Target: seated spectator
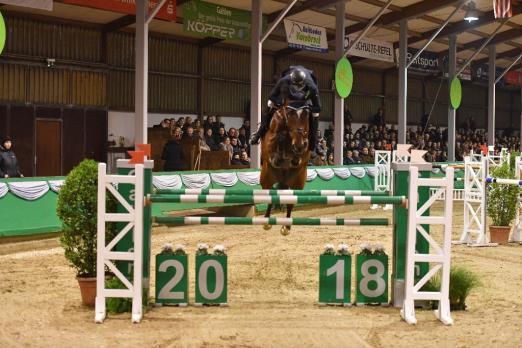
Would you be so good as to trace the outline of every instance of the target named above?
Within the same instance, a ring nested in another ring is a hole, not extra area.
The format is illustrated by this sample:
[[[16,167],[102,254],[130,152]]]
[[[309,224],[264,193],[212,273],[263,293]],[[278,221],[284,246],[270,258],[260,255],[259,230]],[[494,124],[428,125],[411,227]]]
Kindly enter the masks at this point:
[[[360,158],[360,162],[363,164],[372,164],[374,163],[374,159],[373,156],[371,156],[367,147],[363,147],[362,152]]]
[[[164,171],[177,171],[185,169],[185,160],[184,155],[182,149],[181,142],[182,132],[180,127],[176,127],[173,135],[172,139],[167,142],[164,147],[162,153],[161,159],[165,160]]]
[[[343,165],[349,165],[356,164],[355,160],[354,160],[352,151],[348,150],[345,155],[345,156],[343,160]]]
[[[12,149],[12,139],[9,137],[4,137],[4,138],[0,147],[0,178],[5,178],[24,177],[20,170],[18,160],[15,154]]]
[[[219,145],[217,145],[213,136],[212,132],[212,128],[207,128],[204,136],[205,142],[209,147],[211,151],[215,151],[219,150]]]
[[[186,131],[189,126],[192,127],[193,127],[192,122],[192,118],[188,116],[185,119],[182,129],[183,132],[187,132]]]
[[[240,154],[238,152],[234,152],[230,163],[232,164],[230,165],[241,165],[241,163]]]
[[[250,158],[248,156],[247,152],[244,150],[243,150],[240,155],[240,160],[242,165],[250,165]]]
[[[166,118],[160,122],[160,123],[153,126],[153,128],[170,128],[171,124],[171,123],[170,119]]]
[[[183,129],[184,124],[185,126],[185,119],[184,117],[180,117],[176,123],[177,126],[181,128],[182,131]]]
[[[197,139],[198,136],[195,133],[194,135],[194,130],[192,126],[188,126],[187,128],[186,126],[186,130],[183,134],[182,138],[188,140],[192,140]]]
[[[240,153],[242,149],[239,142],[237,138],[233,138],[233,136],[230,141],[230,142],[232,146],[234,154],[235,152]]]
[[[328,155],[327,164],[330,165],[335,165],[334,157],[333,153],[331,153]]]
[[[361,161],[359,157],[359,151],[357,150],[353,150],[352,155],[353,160],[355,164],[357,164],[361,163]]]
[[[198,137],[200,138],[200,151],[209,151],[211,150],[209,145],[206,143],[205,136],[204,128],[202,127],[201,127],[198,133]]]
[[[203,124],[205,129],[211,129],[213,125],[214,121],[214,117],[212,115],[208,115],[206,119]]]
[[[219,144],[224,143],[225,140],[228,136],[226,132],[224,127],[220,127],[218,130],[218,132],[219,133],[215,134],[214,140],[215,138],[215,142]]]
[[[226,137],[225,137],[223,142],[221,143],[220,144],[220,149],[224,151],[228,151],[229,153],[229,157],[231,160],[234,151],[233,147],[231,144],[230,138],[228,136]]]
[[[198,119],[196,119],[192,124],[193,127],[195,131],[200,130],[198,129],[202,128],[201,121]]]

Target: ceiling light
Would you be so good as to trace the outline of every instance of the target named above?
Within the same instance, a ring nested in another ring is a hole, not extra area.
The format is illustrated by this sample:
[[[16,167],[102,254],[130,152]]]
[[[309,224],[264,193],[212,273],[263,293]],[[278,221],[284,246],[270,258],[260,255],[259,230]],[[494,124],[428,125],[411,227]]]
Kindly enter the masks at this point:
[[[468,3],[468,8],[466,13],[464,17],[464,19],[470,23],[479,19],[478,13],[476,9],[475,4],[473,1],[470,1],[469,5]]]

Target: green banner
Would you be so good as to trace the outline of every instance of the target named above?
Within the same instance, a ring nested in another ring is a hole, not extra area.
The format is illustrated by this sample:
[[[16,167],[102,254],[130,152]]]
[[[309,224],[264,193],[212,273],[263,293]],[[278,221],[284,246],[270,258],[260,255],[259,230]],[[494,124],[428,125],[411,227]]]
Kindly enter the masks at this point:
[[[5,45],[6,37],[6,28],[4,19],[1,12],[0,13],[0,54],[2,53]]]
[[[249,40],[251,33],[251,12],[200,1],[191,1],[183,4],[184,31],[194,33],[207,37],[212,37],[227,40]],[[266,28],[266,17],[263,17],[263,28]]]

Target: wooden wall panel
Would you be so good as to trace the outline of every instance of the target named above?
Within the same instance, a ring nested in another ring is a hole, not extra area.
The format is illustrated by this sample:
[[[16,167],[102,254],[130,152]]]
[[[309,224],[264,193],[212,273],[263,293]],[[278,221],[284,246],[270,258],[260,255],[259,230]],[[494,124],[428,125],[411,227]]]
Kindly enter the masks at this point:
[[[86,138],[85,157],[102,162],[106,162],[107,158],[107,141],[108,137],[107,130],[108,125],[107,121],[108,115],[106,110],[87,110],[85,113],[85,136]]]
[[[0,141],[1,143],[3,137],[7,135],[8,135],[8,106],[6,105],[0,105]]]
[[[34,119],[34,106],[11,106],[10,111],[10,135],[13,139],[13,150],[17,155],[21,170],[22,173],[26,176],[32,176],[34,171],[34,126],[35,128]]]
[[[84,158],[85,150],[85,134],[84,109],[74,109],[64,108],[62,116],[63,126],[63,170],[65,175]]]

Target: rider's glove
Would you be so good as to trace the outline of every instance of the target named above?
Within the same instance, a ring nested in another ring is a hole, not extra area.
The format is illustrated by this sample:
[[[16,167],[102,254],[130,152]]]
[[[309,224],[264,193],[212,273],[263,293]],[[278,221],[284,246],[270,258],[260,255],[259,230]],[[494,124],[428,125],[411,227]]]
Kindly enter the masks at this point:
[[[312,113],[312,116],[315,117],[319,117],[319,113]]]

